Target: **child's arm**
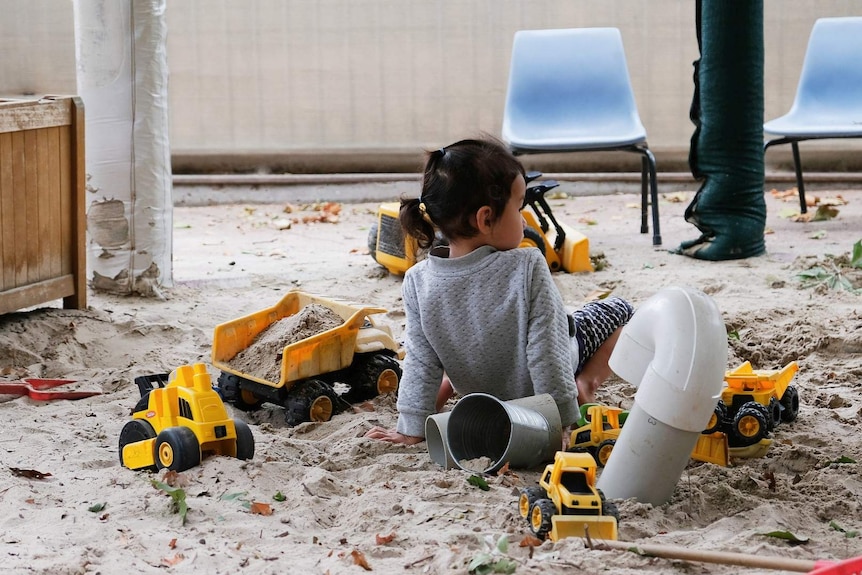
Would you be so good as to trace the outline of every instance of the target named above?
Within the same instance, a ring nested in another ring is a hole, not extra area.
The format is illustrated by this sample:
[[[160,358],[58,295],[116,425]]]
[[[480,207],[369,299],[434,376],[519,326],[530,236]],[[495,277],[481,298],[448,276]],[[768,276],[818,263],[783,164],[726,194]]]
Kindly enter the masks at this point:
[[[561,421],[564,427],[573,423],[579,418],[578,405],[578,389],[575,382],[572,343],[568,328],[569,324],[568,315],[561,297],[546,265],[536,265],[527,286],[530,303],[530,311],[526,347],[527,359],[535,394],[549,393],[554,398],[560,411]]]

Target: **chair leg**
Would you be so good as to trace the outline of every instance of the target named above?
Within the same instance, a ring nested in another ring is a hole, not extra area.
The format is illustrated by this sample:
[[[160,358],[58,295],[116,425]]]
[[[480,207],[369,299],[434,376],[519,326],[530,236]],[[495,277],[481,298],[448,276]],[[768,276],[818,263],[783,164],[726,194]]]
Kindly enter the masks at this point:
[[[647,148],[643,148],[644,160],[648,165],[650,194],[651,194],[653,229],[653,246],[659,246],[662,244],[662,240],[660,230],[659,207],[657,185],[656,164],[654,154]]]
[[[805,197],[805,193],[799,149],[797,141],[792,141],[791,144],[795,170],[797,183],[798,197],[799,195],[801,213],[807,213],[807,205]]]
[[[649,232],[648,221],[648,182],[649,172],[647,155],[642,155],[642,174],[641,203],[641,226],[640,233],[644,234]]]

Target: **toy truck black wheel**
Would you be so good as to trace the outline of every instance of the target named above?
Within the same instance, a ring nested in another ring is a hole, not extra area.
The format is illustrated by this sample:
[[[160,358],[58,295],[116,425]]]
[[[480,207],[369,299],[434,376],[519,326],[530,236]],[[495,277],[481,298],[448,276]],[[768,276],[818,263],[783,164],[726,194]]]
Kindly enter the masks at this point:
[[[222,372],[219,376],[217,381],[223,400],[243,411],[253,411],[259,409],[263,401],[248,390],[242,388],[242,379],[233,374]]]
[[[615,517],[619,522],[620,518],[618,508],[616,504],[611,502],[607,501],[604,492],[600,489],[596,489],[600,499],[601,503],[601,511],[602,515]]]
[[[780,401],[781,409],[781,421],[788,423],[792,422],[797,418],[799,410],[799,396],[797,388],[791,384],[786,389]]]
[[[200,445],[193,431],[186,427],[171,427],[165,429],[158,434],[155,444],[155,461],[158,469],[167,469],[178,472],[186,470],[198,465],[201,459]]]
[[[606,466],[616,442],[614,439],[605,439],[596,447],[595,454],[596,463],[600,467],[604,467]]]
[[[738,411],[734,419],[733,431],[736,438],[742,446],[752,445],[759,442],[766,436],[768,428],[769,413],[766,407],[756,402],[751,401],[742,405]]]
[[[333,415],[338,398],[333,388],[328,384],[315,378],[298,382],[290,391],[284,403],[286,421],[288,425],[294,426],[304,422],[322,422],[329,421]]]
[[[767,412],[769,413],[768,426],[768,431],[772,431],[781,421],[781,406],[778,400],[773,397],[769,400],[769,404],[767,407]]]
[[[529,520],[531,530],[537,538],[544,539],[550,531],[552,527],[552,519],[556,512],[555,504],[549,499],[543,498],[537,500],[531,507]]]
[[[616,504],[608,501],[602,501],[601,507],[602,515],[606,516],[610,516],[616,518],[619,523],[620,517],[618,508]]]
[[[156,434],[155,430],[147,421],[136,419],[126,423],[122,429],[119,438],[119,458],[121,466],[125,466],[123,456],[123,450],[125,446],[137,442],[155,438]],[[147,469],[153,471],[157,469],[154,466]]]
[[[253,458],[255,450],[255,444],[253,435],[248,425],[243,420],[235,419],[234,423],[236,434],[236,457],[241,460],[249,460]]]
[[[539,499],[546,497],[546,493],[545,490],[537,486],[531,486],[521,489],[518,506],[520,515],[523,519],[527,519],[534,503]]]
[[[344,399],[351,403],[356,403],[370,399],[383,394],[396,392],[401,378],[402,372],[399,362],[392,356],[381,353],[354,355],[354,361],[350,371],[350,390],[344,395]]]
[[[524,228],[524,237],[518,247],[534,247],[540,250],[540,251],[544,257],[546,253],[546,247],[542,236],[538,231],[531,227],[528,226]]]
[[[727,406],[721,399],[717,403],[713,413],[711,416],[706,428],[701,433],[708,435],[720,430],[727,417]]]

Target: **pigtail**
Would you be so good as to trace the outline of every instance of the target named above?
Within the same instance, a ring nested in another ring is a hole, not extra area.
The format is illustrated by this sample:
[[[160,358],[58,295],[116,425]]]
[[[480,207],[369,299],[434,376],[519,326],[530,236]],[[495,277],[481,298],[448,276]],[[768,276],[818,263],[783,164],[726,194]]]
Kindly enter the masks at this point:
[[[418,199],[409,199],[403,198],[401,202],[399,217],[400,224],[406,233],[415,238],[420,248],[425,249],[430,248],[435,237],[435,232],[434,228],[427,217],[425,210],[425,205]]]

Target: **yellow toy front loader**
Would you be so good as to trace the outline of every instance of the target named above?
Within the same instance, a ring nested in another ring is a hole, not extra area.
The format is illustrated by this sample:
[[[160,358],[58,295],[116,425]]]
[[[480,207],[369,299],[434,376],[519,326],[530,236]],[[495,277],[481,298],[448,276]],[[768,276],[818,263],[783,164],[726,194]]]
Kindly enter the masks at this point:
[[[119,441],[119,457],[121,465],[133,469],[157,470],[165,468],[175,471],[183,471],[199,464],[205,456],[213,454],[223,455],[245,460],[254,456],[254,437],[245,421],[230,418],[219,394],[213,389],[211,379],[203,363],[178,367],[173,374],[162,374],[135,378],[142,396],[135,408],[132,419],[121,430]]]
[[[528,521],[531,530],[540,540],[549,537],[553,542],[565,537],[589,537],[595,539],[614,540],[618,539],[618,511],[613,503],[606,501],[603,493],[595,487],[596,475],[596,463],[592,455],[585,453],[560,452],[556,453],[554,463],[546,466],[537,486],[528,487],[521,490],[518,504],[520,515]]]

